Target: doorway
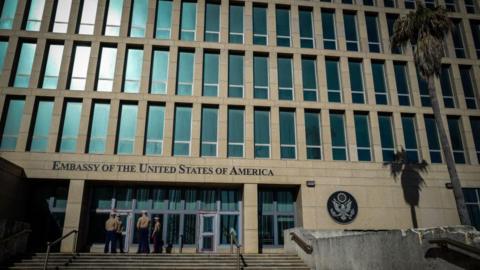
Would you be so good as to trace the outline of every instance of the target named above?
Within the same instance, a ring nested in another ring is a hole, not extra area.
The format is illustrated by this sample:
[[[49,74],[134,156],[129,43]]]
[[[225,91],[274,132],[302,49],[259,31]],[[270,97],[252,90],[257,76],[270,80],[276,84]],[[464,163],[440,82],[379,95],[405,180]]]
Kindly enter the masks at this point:
[[[217,235],[216,237],[217,214],[200,214],[200,229],[199,240],[200,252],[216,252],[216,242]]]

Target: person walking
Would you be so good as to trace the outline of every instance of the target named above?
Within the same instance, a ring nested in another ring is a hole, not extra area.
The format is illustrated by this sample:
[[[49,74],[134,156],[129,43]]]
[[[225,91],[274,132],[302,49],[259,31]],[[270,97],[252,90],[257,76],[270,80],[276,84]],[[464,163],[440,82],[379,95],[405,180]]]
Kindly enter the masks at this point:
[[[142,212],[142,216],[138,219],[137,224],[137,231],[138,229],[140,239],[139,240],[139,244],[137,253],[150,253],[149,240],[149,234],[148,229],[150,224],[150,220],[146,211],[144,209]]]
[[[111,252],[112,253],[116,253],[116,233],[118,225],[118,223],[115,217],[116,216],[114,212],[111,212],[109,216],[109,217],[105,223],[106,239],[105,243],[104,252],[105,253]]]
[[[154,250],[153,253],[162,253],[162,244],[161,237],[162,239],[161,226],[160,219],[157,215],[154,219],[155,223],[154,225],[154,229],[152,233],[152,237],[154,246]]]
[[[122,232],[123,230],[123,224],[121,220],[119,215],[116,215],[117,227],[116,234],[115,232],[116,237],[116,241],[118,242],[120,253],[124,253],[124,245]]]

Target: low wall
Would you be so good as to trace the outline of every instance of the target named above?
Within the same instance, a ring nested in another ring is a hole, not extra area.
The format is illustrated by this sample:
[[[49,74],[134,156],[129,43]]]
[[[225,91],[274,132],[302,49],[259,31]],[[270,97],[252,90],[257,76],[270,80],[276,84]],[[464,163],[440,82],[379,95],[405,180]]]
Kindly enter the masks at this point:
[[[438,238],[449,238],[475,246],[480,247],[480,232],[468,226],[431,228],[411,230],[365,231],[356,231],[338,230],[322,231],[304,230],[300,228],[296,228],[285,231],[284,236],[285,243],[284,248],[288,253],[297,253],[311,269],[334,270],[364,270],[403,269],[407,270],[414,269],[480,269],[479,258],[471,257],[452,249],[445,250],[428,242],[429,239]],[[313,253],[307,254],[291,239],[290,232],[295,232],[309,244],[313,247]]]
[[[28,240],[29,232],[22,233],[25,230],[30,229],[30,225],[24,222],[14,221],[10,220],[0,219],[0,269],[13,259],[26,253],[27,249]],[[11,237],[17,235],[16,237]],[[21,233],[20,235],[17,233]]]
[[[4,219],[26,221],[26,216],[28,193],[29,192],[27,183],[24,179],[24,173],[22,168],[0,157],[0,218]]]

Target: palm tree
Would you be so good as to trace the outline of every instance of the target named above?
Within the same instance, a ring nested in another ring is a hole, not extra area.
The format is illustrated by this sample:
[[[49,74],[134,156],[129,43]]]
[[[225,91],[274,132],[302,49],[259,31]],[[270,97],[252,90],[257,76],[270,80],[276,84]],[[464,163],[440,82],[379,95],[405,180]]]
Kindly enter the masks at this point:
[[[422,3],[417,0],[416,3],[417,8],[415,12],[410,13],[397,19],[394,25],[394,32],[391,38],[391,48],[400,46],[405,47],[410,42],[414,48],[413,54],[415,63],[420,76],[428,82],[428,88],[434,116],[450,178],[461,224],[466,225],[470,225],[470,219],[466,208],[463,194],[448,138],[442,120],[434,82],[436,77],[440,76],[441,68],[441,59],[443,56],[443,41],[450,30],[452,24],[445,9],[441,7],[429,8],[424,7]]]

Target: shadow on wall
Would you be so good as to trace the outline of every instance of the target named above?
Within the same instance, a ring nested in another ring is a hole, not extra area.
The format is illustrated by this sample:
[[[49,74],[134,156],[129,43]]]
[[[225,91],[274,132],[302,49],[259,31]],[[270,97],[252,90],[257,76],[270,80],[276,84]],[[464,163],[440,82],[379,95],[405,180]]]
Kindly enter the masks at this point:
[[[463,269],[471,270],[480,269],[480,259],[472,257],[466,254],[459,252],[455,250],[438,247],[434,248],[430,248],[425,254],[425,258],[430,259],[442,259],[454,265]]]
[[[413,228],[417,228],[418,224],[415,207],[419,206],[420,194],[422,187],[426,184],[420,173],[428,173],[428,164],[424,159],[420,162],[412,162],[408,160],[406,151],[403,149],[394,154],[394,160],[390,162],[385,162],[384,166],[390,166],[390,172],[393,177],[395,182],[400,178],[400,181],[403,192],[405,202],[410,206],[411,215]]]

